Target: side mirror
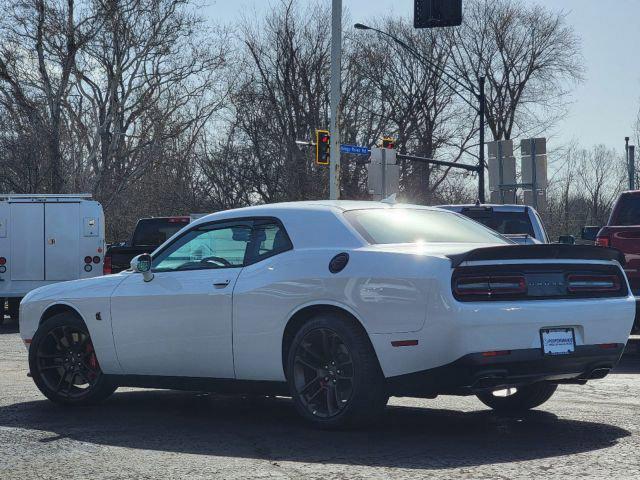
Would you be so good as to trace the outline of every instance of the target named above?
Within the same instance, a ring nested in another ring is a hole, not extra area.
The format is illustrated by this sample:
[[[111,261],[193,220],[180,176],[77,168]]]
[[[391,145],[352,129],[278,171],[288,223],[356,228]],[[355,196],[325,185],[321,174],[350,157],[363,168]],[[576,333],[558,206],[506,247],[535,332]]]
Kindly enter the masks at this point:
[[[563,244],[574,245],[575,243],[575,237],[572,235],[560,235],[558,238],[558,243]]]
[[[582,229],[581,234],[581,238],[584,240],[595,242],[597,235],[601,228],[600,226],[584,226]]]
[[[152,258],[150,254],[145,253],[136,256],[130,261],[130,266],[133,271],[137,273],[141,273],[145,282],[151,281],[155,277],[151,271],[152,262]]]

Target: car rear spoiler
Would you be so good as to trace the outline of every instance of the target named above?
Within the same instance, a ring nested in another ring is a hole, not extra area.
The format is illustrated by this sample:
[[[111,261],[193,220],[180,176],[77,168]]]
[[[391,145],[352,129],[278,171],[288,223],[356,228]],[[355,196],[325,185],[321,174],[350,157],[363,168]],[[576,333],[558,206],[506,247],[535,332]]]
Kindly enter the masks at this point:
[[[459,254],[453,254],[448,256],[452,263],[452,268],[456,268],[464,262],[469,261],[536,259],[596,260],[607,261],[615,260],[619,262],[622,267],[625,263],[625,255],[617,249],[597,246],[585,245],[550,244],[537,244],[535,245],[509,245],[480,248]]]

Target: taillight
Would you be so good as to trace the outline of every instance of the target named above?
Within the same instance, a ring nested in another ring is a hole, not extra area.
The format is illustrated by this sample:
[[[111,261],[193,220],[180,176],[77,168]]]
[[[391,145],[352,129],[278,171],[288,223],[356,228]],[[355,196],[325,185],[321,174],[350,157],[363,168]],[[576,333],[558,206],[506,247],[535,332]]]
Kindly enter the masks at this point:
[[[109,256],[105,256],[104,258],[103,269],[103,273],[104,275],[108,275],[112,273],[112,266],[111,257]]]
[[[487,357],[505,356],[511,354],[511,350],[503,350],[499,351],[490,351],[482,352],[482,356]]]
[[[498,275],[490,276],[463,276],[456,279],[454,287],[454,293],[459,296],[489,296],[500,295],[523,294],[527,292],[526,282],[524,276],[517,275],[502,276]]]
[[[567,290],[572,293],[593,292],[615,292],[619,291],[621,286],[619,278],[614,275],[575,274],[570,274],[567,278]]]
[[[90,256],[85,256],[84,259],[84,263],[89,264],[92,262],[92,257]]]
[[[598,236],[595,241],[595,245],[605,247],[609,247],[610,245],[610,238],[607,236]]]
[[[94,264],[99,264],[101,260],[102,259],[98,256],[94,256],[93,259],[92,258]]]
[[[6,258],[4,257],[0,257],[0,266],[5,265],[6,263]]]

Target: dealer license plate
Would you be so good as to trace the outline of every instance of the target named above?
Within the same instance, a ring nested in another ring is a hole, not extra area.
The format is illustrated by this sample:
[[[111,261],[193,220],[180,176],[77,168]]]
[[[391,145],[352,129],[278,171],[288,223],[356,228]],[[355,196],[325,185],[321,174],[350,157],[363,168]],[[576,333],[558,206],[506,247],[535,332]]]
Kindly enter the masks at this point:
[[[545,355],[561,355],[570,354],[575,351],[575,337],[573,328],[552,328],[548,329],[541,329],[540,334],[543,351]]]

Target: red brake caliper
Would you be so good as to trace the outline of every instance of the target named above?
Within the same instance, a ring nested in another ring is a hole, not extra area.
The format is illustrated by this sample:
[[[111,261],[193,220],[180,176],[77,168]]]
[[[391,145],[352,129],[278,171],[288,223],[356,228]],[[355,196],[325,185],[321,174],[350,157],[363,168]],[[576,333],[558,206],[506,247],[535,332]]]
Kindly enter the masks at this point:
[[[88,355],[89,353],[88,360],[88,366],[92,369],[89,373],[90,379],[93,380],[97,375],[97,371],[99,367],[98,361],[93,347],[90,341],[86,346],[86,351]]]

